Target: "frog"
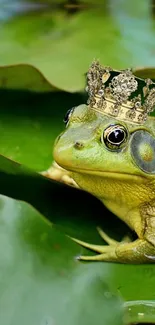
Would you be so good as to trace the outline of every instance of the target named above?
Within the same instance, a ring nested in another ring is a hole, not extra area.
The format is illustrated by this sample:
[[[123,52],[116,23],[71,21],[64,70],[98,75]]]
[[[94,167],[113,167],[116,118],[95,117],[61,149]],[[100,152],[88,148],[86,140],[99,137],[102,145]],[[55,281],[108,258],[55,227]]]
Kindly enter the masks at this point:
[[[79,259],[83,261],[99,261],[134,264],[149,263],[155,263],[155,118],[149,114],[155,104],[155,91],[154,85],[150,79],[145,80],[141,80],[135,77],[130,70],[113,71],[108,68],[105,69],[97,63],[93,63],[90,69],[88,81],[89,95],[89,99],[88,103],[81,104],[69,110],[66,115],[65,122],[66,128],[56,139],[54,147],[54,160],[62,170],[63,176],[66,170],[67,175],[70,179],[70,184],[88,192],[99,199],[104,205],[108,209],[126,224],[136,234],[137,238],[133,241],[128,238],[124,239],[120,242],[110,237],[100,228],[97,229],[100,235],[106,244],[100,245],[85,242],[76,238],[72,238],[77,243],[95,252],[95,255],[85,256],[80,256]],[[143,103],[142,97],[140,92],[143,92]]]

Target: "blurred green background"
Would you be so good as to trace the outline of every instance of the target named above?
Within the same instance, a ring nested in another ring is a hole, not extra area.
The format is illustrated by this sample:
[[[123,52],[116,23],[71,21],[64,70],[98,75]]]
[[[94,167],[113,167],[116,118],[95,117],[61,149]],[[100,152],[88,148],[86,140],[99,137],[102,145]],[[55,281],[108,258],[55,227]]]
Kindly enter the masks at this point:
[[[131,231],[96,199],[87,193],[45,178],[37,173],[48,168],[52,163],[52,151],[56,136],[64,129],[63,116],[69,108],[86,102],[87,98],[85,91],[85,77],[89,66],[94,58],[100,59],[101,63],[116,68],[132,67],[138,75],[155,79],[155,2],[150,0],[85,0],[81,1],[23,0],[0,0],[0,155],[0,325],[86,325],[103,324],[108,325],[144,323],[155,323],[155,267],[151,265],[123,265],[111,263],[81,263],[76,258],[81,254],[92,254],[89,251],[72,242],[68,235],[90,242],[104,244],[95,229],[99,224],[109,235],[119,240]]]
[[[99,58],[103,64],[111,66],[115,68],[154,66],[155,58],[154,27],[153,4],[152,0],[104,0],[96,1],[92,0],[82,1],[64,1],[4,0],[0,0],[1,12],[0,16],[1,22],[0,37],[1,41],[0,54],[0,65],[9,65],[23,63],[32,65],[39,69],[50,82],[59,88],[69,91],[78,91],[83,89],[85,80],[84,76],[91,62],[95,58]]]

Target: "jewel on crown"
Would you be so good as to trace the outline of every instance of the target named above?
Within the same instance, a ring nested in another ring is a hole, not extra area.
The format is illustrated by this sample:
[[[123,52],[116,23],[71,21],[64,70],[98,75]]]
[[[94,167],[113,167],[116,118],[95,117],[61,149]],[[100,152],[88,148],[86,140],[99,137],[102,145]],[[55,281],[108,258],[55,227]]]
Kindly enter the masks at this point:
[[[89,95],[88,102],[89,106],[93,109],[103,114],[106,114],[114,117],[120,119],[135,123],[141,124],[145,122],[148,114],[154,109],[155,103],[155,85],[150,78],[145,80],[135,77],[131,69],[123,70],[122,71],[114,70],[109,67],[104,67],[100,65],[99,61],[94,61],[91,65],[88,71],[87,78],[87,85],[86,89]]]

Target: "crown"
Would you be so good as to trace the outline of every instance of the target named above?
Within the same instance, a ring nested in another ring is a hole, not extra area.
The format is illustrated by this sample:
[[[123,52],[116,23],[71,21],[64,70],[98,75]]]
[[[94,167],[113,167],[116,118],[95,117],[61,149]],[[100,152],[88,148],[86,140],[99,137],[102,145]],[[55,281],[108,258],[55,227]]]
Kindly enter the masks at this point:
[[[124,120],[133,123],[142,124],[147,120],[148,114],[154,110],[155,106],[155,83],[150,79],[141,79],[133,75],[132,71],[131,69],[123,70],[114,70],[109,67],[105,67],[101,65],[98,61],[94,61],[91,65],[88,71],[87,76],[87,85],[86,90],[89,96],[88,101],[89,106],[94,110],[99,112],[102,114],[106,114],[114,117],[120,120]]]

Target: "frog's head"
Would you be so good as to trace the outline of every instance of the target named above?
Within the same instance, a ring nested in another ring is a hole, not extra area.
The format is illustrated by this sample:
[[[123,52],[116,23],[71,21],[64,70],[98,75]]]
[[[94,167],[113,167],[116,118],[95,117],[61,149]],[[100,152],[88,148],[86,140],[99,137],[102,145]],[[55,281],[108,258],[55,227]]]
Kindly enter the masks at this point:
[[[155,138],[154,119],[149,117],[145,124],[139,125],[122,121],[104,114],[101,114],[93,110],[88,105],[81,105],[70,110],[65,117],[66,130],[58,137],[55,143],[54,154],[54,158],[59,165],[68,170],[81,174],[93,175],[115,179],[123,179],[130,178],[133,180],[137,181],[142,178],[154,177],[155,173]]]
[[[119,71],[101,66],[99,62],[95,61],[91,65],[87,75],[87,89],[89,97],[89,106],[81,105],[68,112],[66,118],[66,131],[57,139],[54,152],[54,157],[57,163],[66,169],[73,171],[79,174],[95,175],[97,180],[97,176],[121,179],[129,178],[133,180],[146,179],[155,175],[155,139],[154,122],[149,117],[147,120],[147,114],[153,110],[155,105],[155,83],[149,79],[144,80],[135,77],[130,69],[123,71]]]

